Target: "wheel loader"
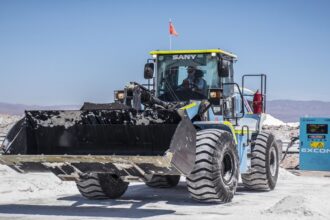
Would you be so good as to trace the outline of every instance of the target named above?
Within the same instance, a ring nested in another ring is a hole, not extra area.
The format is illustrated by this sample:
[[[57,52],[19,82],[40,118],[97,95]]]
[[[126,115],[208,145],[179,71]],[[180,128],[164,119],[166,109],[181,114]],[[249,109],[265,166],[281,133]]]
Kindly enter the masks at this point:
[[[144,69],[145,84],[131,82],[121,90],[115,91],[115,102],[108,104],[85,103],[80,110],[61,111],[57,110],[39,111],[25,111],[25,116],[12,127],[1,148],[0,162],[21,173],[46,171],[51,172],[64,181],[75,181],[80,193],[88,199],[116,199],[124,194],[130,182],[145,182],[148,187],[165,188],[175,187],[179,182],[181,176],[186,177],[186,182],[191,198],[201,202],[230,202],[234,196],[240,176],[244,186],[250,190],[269,191],[275,188],[278,176],[281,147],[272,134],[262,130],[266,107],[266,74],[243,75],[241,86],[234,82],[234,71],[233,66],[237,59],[236,55],[220,49],[208,49],[206,50],[187,50],[151,51]],[[261,81],[257,92],[245,88],[246,79],[252,77]]]

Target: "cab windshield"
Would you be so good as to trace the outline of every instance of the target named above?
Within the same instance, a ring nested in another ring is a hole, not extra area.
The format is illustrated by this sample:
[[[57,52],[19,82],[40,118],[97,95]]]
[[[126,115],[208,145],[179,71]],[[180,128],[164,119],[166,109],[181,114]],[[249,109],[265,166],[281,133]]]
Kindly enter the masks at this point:
[[[182,55],[159,55],[157,58],[157,96],[164,101],[187,101],[192,99],[199,100],[207,98],[208,94],[208,89],[213,88],[220,88],[220,79],[217,73],[217,57],[210,54],[184,54]]]

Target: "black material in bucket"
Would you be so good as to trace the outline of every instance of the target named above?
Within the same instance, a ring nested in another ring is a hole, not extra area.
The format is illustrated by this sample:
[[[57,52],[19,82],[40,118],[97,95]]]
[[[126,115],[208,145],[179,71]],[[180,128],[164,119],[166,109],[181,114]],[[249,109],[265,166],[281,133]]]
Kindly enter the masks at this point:
[[[102,110],[80,111],[27,111],[26,114],[24,127],[20,132],[27,137],[9,147],[18,149],[18,145],[25,145],[25,152],[20,152],[24,154],[44,154],[55,155],[53,154],[84,155],[88,154],[95,155],[163,155],[165,151],[169,149],[172,139],[177,127],[181,121],[181,118],[175,110],[148,110],[140,112],[133,109],[127,110]],[[27,143],[19,143],[23,141]]]

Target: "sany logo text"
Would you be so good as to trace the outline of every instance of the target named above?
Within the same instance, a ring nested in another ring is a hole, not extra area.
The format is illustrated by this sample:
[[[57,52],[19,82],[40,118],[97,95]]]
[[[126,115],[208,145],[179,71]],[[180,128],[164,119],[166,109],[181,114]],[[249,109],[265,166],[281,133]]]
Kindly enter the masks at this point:
[[[173,60],[180,60],[195,59],[196,57],[196,55],[188,54],[184,55],[173,55]]]

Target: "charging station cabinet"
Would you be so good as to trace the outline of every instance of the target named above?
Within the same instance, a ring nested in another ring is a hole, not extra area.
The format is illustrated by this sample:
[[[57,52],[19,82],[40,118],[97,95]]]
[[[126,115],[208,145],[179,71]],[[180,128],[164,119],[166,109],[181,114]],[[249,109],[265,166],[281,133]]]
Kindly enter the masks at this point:
[[[330,124],[330,118],[323,118],[305,117],[300,119],[300,165],[300,170],[330,171],[330,138],[329,134]]]

